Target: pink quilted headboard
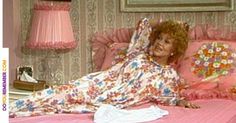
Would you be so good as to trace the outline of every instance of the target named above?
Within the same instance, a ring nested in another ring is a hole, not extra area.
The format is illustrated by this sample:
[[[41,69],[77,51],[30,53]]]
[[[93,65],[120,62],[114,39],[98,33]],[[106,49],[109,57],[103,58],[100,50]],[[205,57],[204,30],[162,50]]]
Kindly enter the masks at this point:
[[[235,41],[236,39],[236,32],[231,31],[229,26],[222,26],[218,27],[211,25],[205,24],[201,24],[203,25],[197,25],[194,27],[190,29],[190,33],[189,33],[191,41],[192,40],[218,40]]]
[[[124,50],[125,51],[128,47],[133,31],[133,29],[131,28],[118,28],[120,29],[115,29],[107,31],[101,32],[97,32],[93,37],[91,41],[93,54],[94,71],[106,70],[108,68],[112,65],[112,63],[120,50]]]

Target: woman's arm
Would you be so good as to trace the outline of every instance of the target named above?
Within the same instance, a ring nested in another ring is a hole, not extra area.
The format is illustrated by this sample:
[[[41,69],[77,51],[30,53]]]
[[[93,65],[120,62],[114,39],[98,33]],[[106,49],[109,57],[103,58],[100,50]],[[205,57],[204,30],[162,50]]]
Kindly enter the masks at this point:
[[[151,27],[149,23],[149,19],[145,18],[141,20],[140,20],[137,25],[131,39],[131,41],[129,45],[129,47],[127,51],[127,55],[134,53],[141,52],[139,51],[144,51],[147,47],[149,44],[149,38],[151,31]]]
[[[168,105],[179,106],[189,108],[199,108],[199,106],[194,104],[190,102],[189,102],[180,96],[181,89],[185,89],[186,86],[184,80],[180,78],[180,77],[177,73],[173,68],[169,68],[171,69],[164,69],[162,73],[164,81],[161,83],[162,87],[157,87],[161,84],[159,83],[157,83],[153,90],[156,90],[151,93],[151,101],[153,101],[159,104]],[[157,93],[154,92],[158,91],[157,92]]]
[[[183,99],[176,97],[166,97],[162,96],[164,97],[160,97],[153,99],[151,99],[152,101],[158,104],[169,105],[178,106],[187,108],[191,108],[195,109],[200,108],[200,106],[190,102],[184,99]]]

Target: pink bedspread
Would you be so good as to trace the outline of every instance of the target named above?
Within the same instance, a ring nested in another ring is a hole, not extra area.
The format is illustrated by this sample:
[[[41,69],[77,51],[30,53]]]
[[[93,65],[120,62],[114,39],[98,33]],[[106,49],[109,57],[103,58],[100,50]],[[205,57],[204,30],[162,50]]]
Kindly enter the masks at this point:
[[[169,115],[166,116],[154,121],[148,122],[151,123],[236,123],[236,101],[227,100],[221,99],[214,99],[210,100],[200,100],[192,101],[195,103],[200,105],[202,107],[199,109],[189,109],[178,107],[164,106],[160,106],[161,108],[169,111]],[[40,116],[32,117],[16,118],[12,118],[10,119],[10,123],[93,123],[93,115],[94,114],[91,113],[87,114],[60,114],[54,115]],[[152,104],[147,104],[142,106],[143,107],[147,107],[151,105]]]

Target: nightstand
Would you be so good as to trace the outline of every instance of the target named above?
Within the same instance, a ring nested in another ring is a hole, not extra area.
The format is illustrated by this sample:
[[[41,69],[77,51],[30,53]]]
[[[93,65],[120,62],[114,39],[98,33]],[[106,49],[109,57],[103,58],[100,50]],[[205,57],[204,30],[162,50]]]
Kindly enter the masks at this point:
[[[22,90],[14,88],[11,84],[10,86],[9,97],[9,101],[10,103],[18,99],[23,98],[24,98],[33,94],[35,92],[32,91]]]

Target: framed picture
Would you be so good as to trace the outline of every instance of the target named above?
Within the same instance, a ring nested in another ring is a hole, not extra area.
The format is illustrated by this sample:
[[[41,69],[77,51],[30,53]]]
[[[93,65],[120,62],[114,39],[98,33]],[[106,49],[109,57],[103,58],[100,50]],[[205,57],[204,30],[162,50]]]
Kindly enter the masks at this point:
[[[173,12],[180,11],[184,12],[189,11],[232,11],[234,6],[234,0],[120,0],[120,7],[121,11],[126,12]]]
[[[31,65],[21,65],[23,66],[18,66],[17,69],[17,80],[20,80],[20,78],[24,71],[30,76],[33,77],[33,66]]]

